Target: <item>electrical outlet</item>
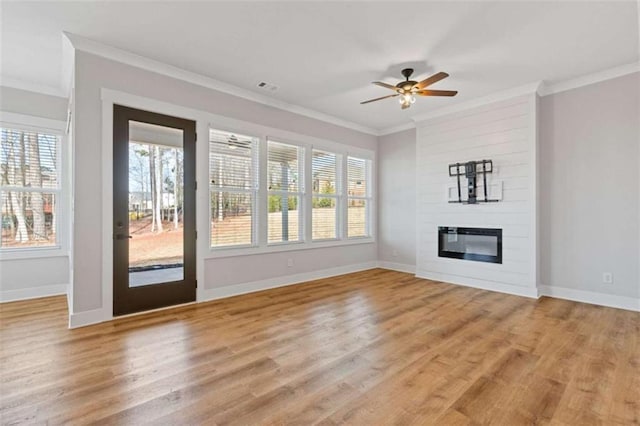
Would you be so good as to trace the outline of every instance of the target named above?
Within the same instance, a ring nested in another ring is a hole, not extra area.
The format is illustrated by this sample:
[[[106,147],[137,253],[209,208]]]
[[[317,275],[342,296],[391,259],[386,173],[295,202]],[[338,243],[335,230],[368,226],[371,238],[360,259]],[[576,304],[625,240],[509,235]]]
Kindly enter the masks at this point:
[[[602,276],[602,282],[606,284],[612,284],[613,282],[613,274],[610,272],[604,272]]]
[[[396,257],[398,256],[398,252],[395,248],[392,252],[392,254],[395,258]]]
[[[289,267],[293,267],[294,264],[293,259],[289,258],[287,261],[287,266]]]

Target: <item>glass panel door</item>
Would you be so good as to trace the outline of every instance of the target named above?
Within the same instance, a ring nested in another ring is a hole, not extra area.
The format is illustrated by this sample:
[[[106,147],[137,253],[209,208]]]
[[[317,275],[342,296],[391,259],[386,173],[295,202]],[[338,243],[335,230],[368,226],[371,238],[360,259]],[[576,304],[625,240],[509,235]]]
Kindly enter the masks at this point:
[[[113,315],[121,315],[194,301],[196,297],[195,161],[195,121],[114,105],[113,125]]]

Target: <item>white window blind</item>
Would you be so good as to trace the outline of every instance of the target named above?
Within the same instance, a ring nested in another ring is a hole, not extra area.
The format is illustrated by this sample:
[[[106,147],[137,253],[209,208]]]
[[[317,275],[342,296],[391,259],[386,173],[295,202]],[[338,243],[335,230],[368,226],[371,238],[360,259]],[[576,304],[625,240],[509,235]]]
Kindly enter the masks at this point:
[[[0,249],[46,247],[56,246],[59,242],[56,234],[57,222],[57,213],[56,203],[60,196],[60,161],[59,154],[60,136],[51,134],[5,128],[0,128],[0,194],[1,226]]]
[[[371,236],[370,227],[371,192],[369,186],[369,181],[371,161],[366,159],[357,158],[349,156],[347,160],[347,234],[348,238],[366,237]]]
[[[339,200],[341,188],[339,167],[341,156],[335,153],[314,149],[312,152],[312,185],[312,240],[334,239],[338,238],[338,220]]]
[[[211,247],[246,246],[254,245],[256,241],[255,234],[255,205],[258,188],[258,138],[250,136],[210,129],[209,158],[211,217]]]
[[[268,159],[267,163],[268,195],[268,243],[294,242],[301,241],[303,233],[302,200],[304,189],[304,148],[297,146],[269,140],[267,150]]]

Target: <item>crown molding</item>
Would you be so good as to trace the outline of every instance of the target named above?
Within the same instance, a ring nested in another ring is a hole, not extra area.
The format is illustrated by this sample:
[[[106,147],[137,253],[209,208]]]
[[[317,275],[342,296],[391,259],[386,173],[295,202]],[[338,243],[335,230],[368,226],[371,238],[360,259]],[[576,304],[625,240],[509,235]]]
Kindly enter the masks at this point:
[[[25,129],[39,129],[58,132],[63,132],[66,127],[66,122],[63,120],[59,120],[17,113],[6,111],[0,111],[0,122],[11,125],[16,125]]]
[[[522,95],[537,93],[541,96],[545,96],[619,77],[636,72],[640,72],[640,61],[616,67],[571,79],[554,83],[536,82],[498,92],[411,117],[411,122],[380,129],[372,128],[317,111],[276,99],[180,68],[117,48],[100,43],[68,32],[63,32],[63,57],[61,87],[54,87],[36,84],[0,75],[0,86],[9,87],[68,99],[72,87],[73,59],[73,50],[79,50],[119,62],[184,81],[289,112],[374,136],[383,136],[414,128],[418,122]],[[640,22],[640,0],[638,13]]]
[[[537,82],[531,83],[502,91],[495,92],[490,95],[480,97],[442,108],[423,114],[412,116],[411,119],[416,123],[426,120],[458,112],[492,103],[501,101],[524,95],[540,93],[543,84],[542,80]]]
[[[64,35],[75,49],[170,77],[245,99],[258,103],[331,124],[375,136],[379,135],[378,130],[310,109],[279,100],[208,77],[152,59],[94,41],[65,31]]]
[[[0,74],[0,86],[12,88],[51,96],[66,98],[68,97],[64,92],[64,91],[57,87],[53,87],[25,81],[9,77],[1,76]]]
[[[396,133],[410,129],[412,129],[416,127],[414,121],[407,123],[382,129],[378,131],[378,136],[383,136],[391,134]]]
[[[542,96],[546,96],[562,92],[592,84],[612,79],[640,71],[640,61],[623,65],[575,78],[554,83],[548,83],[543,86],[540,95]]]

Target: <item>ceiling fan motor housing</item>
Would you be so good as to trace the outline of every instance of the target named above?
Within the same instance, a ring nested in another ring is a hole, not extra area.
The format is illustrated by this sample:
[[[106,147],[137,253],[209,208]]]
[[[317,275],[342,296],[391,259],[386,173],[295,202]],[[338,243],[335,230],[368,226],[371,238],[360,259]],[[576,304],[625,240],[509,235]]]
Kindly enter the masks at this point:
[[[407,92],[411,91],[412,87],[416,85],[418,83],[417,81],[409,80],[410,76],[413,74],[414,70],[411,68],[406,68],[401,71],[402,75],[405,77],[406,81],[402,81],[398,83],[397,83],[396,87],[400,88],[401,89],[405,92]]]
[[[407,81],[413,73],[415,71],[411,68],[406,68],[401,71],[401,72],[404,77],[405,77]]]

